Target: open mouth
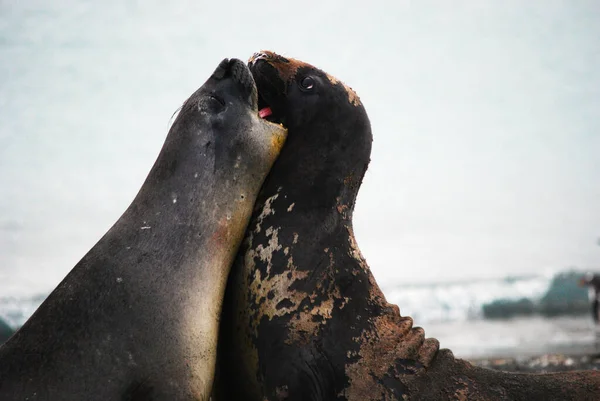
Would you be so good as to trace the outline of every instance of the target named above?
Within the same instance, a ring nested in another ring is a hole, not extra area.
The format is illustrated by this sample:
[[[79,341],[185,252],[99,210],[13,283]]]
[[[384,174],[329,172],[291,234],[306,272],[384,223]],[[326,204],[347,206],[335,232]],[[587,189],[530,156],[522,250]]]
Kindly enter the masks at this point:
[[[268,104],[262,97],[259,91],[258,98],[258,104],[259,114],[260,118],[264,119],[268,121],[276,124],[285,125],[284,120],[282,117],[273,112],[273,110]]]
[[[272,111],[270,107],[267,106],[259,110],[259,116],[264,119],[272,115]]]

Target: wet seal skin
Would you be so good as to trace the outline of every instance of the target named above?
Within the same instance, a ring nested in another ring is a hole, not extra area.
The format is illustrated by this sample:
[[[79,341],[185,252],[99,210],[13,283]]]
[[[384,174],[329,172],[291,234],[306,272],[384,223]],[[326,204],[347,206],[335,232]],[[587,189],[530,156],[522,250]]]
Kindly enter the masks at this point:
[[[283,127],[259,118],[256,86],[248,68],[243,61],[225,59],[201,88],[186,100],[171,128],[159,156],[135,199],[118,221],[73,269],[25,324],[0,350],[0,397],[1,401],[44,400],[133,400],[208,400],[213,383],[218,325],[228,272],[241,242],[261,185],[283,145],[287,132]]]
[[[352,217],[356,196],[369,161],[372,137],[368,117],[357,95],[337,79],[308,64],[267,51],[254,54],[249,63],[259,90],[259,108],[271,121],[284,123],[288,130],[287,142],[262,187],[245,238],[234,263],[227,286],[220,336],[214,397],[217,401],[260,400],[506,400],[590,399],[597,394],[600,379],[596,371],[543,376],[506,374],[478,368],[454,358],[448,350],[439,350],[438,340],[425,338],[423,329],[414,326],[411,317],[401,316],[397,306],[388,303],[374,279],[353,235]]]

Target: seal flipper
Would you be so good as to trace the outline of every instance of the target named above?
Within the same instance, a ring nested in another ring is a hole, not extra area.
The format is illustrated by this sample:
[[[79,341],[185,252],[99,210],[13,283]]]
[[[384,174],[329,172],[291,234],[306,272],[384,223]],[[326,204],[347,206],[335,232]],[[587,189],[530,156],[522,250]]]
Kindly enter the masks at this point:
[[[593,401],[599,400],[600,390],[600,371],[580,371],[544,374],[511,373],[476,367],[463,360],[455,358],[450,350],[443,348],[425,374],[409,378],[405,382],[408,388],[411,400],[426,401],[457,399],[500,401]]]

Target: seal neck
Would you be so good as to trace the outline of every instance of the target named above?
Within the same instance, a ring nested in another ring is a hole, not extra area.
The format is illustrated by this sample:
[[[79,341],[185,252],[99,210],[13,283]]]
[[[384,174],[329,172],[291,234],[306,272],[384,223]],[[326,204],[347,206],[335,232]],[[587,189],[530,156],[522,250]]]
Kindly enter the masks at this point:
[[[314,213],[332,211],[343,204],[350,219],[358,191],[369,163],[372,138],[368,121],[366,127],[353,127],[346,124],[334,125],[317,123],[301,129],[288,126],[288,138],[280,155],[273,167],[263,186],[263,192],[269,196],[278,191],[282,183],[289,198],[296,203],[296,208]]]

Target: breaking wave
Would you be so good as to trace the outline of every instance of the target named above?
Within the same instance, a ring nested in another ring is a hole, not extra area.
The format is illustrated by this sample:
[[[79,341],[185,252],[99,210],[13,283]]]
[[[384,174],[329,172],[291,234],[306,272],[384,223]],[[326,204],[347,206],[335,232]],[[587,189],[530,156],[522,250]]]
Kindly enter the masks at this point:
[[[383,289],[388,301],[399,305],[402,315],[412,316],[416,324],[420,325],[427,322],[458,321],[481,319],[511,318],[516,316],[539,315],[546,316],[575,315],[589,312],[590,308],[588,300],[587,289],[578,286],[577,281],[583,272],[569,271],[547,276],[538,275],[439,283],[386,286]],[[14,329],[20,327],[44,300],[47,294],[38,294],[33,296],[0,296],[0,318]]]
[[[588,290],[578,286],[578,279],[584,274],[576,271],[567,271],[548,276],[536,275],[517,277],[512,276],[499,279],[486,279],[426,284],[400,285],[382,287],[389,302],[399,305],[402,315],[412,316],[416,323],[481,319],[511,318],[516,316],[539,315],[546,316],[573,315],[589,313]]]

